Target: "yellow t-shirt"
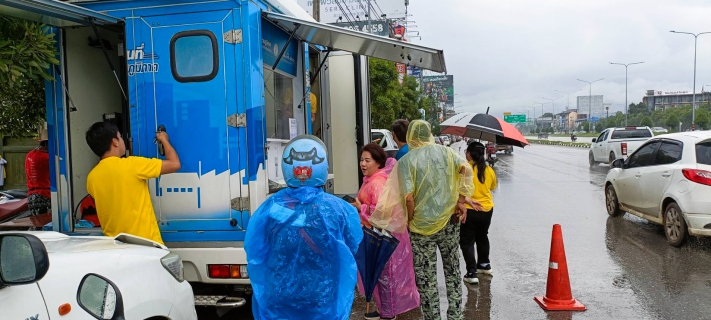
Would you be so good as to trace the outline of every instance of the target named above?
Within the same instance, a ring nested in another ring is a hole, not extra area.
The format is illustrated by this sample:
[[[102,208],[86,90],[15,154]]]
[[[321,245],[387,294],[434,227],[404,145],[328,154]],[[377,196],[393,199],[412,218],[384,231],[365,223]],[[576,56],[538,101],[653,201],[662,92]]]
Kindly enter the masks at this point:
[[[311,114],[316,114],[318,109],[317,105],[317,99],[316,95],[312,92],[310,94]]]
[[[102,160],[92,169],[87,178],[87,191],[94,199],[96,205],[97,213],[103,232],[107,236],[113,237],[121,233],[125,233],[145,238],[163,244],[150,196],[147,180],[153,178],[158,178],[161,172],[162,160],[139,157],[130,157],[124,158],[110,157]]]
[[[495,172],[490,166],[486,166],[485,175],[485,182],[481,183],[478,178],[478,169],[471,161],[469,165],[472,165],[473,173],[473,182],[475,187],[474,192],[471,197],[471,199],[478,202],[482,205],[482,209],[484,212],[492,210],[494,206],[493,197],[491,191],[497,187],[497,180]],[[467,206],[468,209],[472,209],[468,204]]]

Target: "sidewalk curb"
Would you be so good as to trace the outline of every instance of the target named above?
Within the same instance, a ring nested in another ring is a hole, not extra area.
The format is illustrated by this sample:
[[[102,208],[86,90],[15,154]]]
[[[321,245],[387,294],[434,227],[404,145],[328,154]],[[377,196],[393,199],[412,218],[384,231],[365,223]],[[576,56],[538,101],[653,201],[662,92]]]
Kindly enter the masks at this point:
[[[580,143],[574,142],[566,142],[558,141],[544,140],[532,139],[528,139],[528,140],[531,144],[552,145],[570,147],[582,148],[586,148],[590,149],[591,143],[581,142]]]

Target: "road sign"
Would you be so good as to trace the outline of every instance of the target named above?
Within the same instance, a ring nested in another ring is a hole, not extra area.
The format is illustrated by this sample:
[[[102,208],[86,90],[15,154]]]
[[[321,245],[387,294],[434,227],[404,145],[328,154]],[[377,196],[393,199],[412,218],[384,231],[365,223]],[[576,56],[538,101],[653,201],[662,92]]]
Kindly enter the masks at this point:
[[[591,122],[598,122],[599,118],[597,117],[592,117],[591,120]]]
[[[526,121],[526,115],[520,114],[516,114],[518,115],[506,115],[504,116],[504,120],[509,123],[525,123]]]
[[[508,116],[512,114],[511,112],[504,112],[503,114],[504,116]]]

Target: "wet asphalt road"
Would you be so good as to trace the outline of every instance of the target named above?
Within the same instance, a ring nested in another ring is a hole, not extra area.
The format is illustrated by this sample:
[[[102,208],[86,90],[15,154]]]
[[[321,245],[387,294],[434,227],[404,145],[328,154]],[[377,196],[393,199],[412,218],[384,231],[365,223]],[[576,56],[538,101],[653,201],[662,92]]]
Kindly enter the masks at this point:
[[[511,156],[499,153],[500,160],[495,166],[500,184],[494,194],[495,202],[494,214],[489,234],[491,245],[492,276],[480,275],[480,285],[462,285],[466,319],[711,319],[711,239],[692,238],[683,248],[673,248],[667,244],[661,227],[630,215],[615,218],[607,217],[602,188],[608,168],[603,165],[590,169],[587,163],[587,149],[534,145],[524,149],[516,148]],[[533,301],[533,296],[545,294],[552,225],[561,223],[573,295],[588,308],[585,312],[545,312]],[[356,297],[350,319],[362,319],[365,308],[362,297]],[[401,320],[422,318],[417,309],[397,317]],[[443,278],[440,262],[439,274],[443,308],[445,309]],[[245,312],[230,319],[248,319]]]

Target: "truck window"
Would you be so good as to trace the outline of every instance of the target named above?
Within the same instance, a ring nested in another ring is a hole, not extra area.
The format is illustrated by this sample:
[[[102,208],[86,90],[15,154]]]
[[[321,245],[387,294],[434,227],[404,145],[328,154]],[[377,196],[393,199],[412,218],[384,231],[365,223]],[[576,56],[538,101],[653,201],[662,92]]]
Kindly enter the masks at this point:
[[[190,82],[205,82],[214,79],[218,72],[219,68],[219,57],[217,43],[215,35],[211,32],[206,30],[192,30],[175,34],[171,40],[170,46],[171,64],[171,70],[174,78],[178,81],[183,83]]]
[[[643,138],[647,138],[653,136],[650,130],[646,129],[626,129],[622,130],[615,130],[612,132],[611,139],[624,139]]]
[[[264,68],[265,90],[265,98],[267,122],[267,138],[276,139],[291,140],[291,132],[297,128],[291,128],[291,121],[295,122],[293,100],[293,79],[289,76],[284,75],[269,68]]]
[[[384,134],[379,132],[375,132],[371,133],[371,140],[372,142],[377,144],[384,148],[387,146],[387,140]]]
[[[707,141],[709,142],[704,142],[697,144],[695,148],[696,150],[696,159],[698,164],[711,165],[711,141]]]

